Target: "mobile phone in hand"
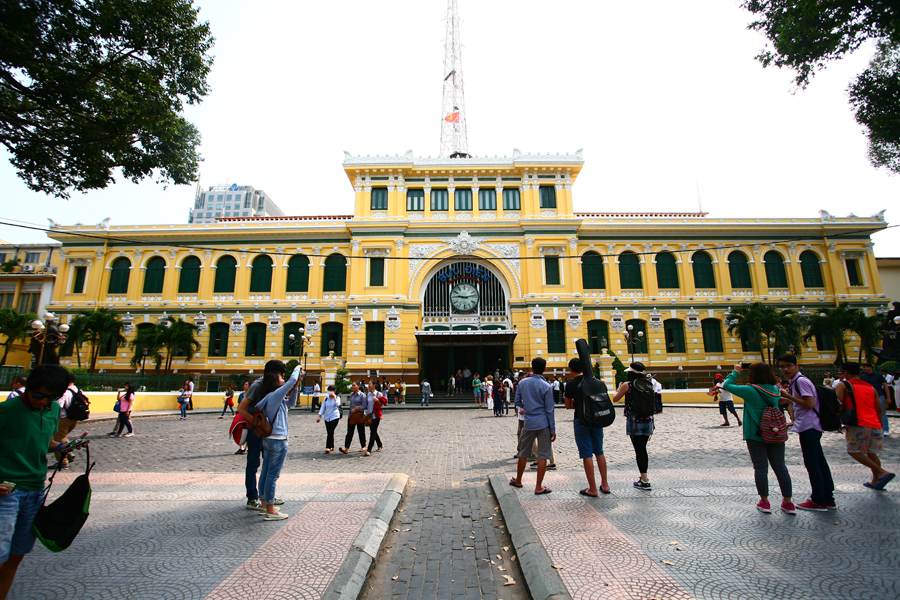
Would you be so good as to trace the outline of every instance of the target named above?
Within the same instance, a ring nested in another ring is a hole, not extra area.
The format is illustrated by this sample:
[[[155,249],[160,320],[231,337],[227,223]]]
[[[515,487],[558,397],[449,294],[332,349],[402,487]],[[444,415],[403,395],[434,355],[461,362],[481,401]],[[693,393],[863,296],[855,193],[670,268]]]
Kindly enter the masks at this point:
[[[11,493],[15,488],[17,484],[15,483],[10,482],[6,481],[2,481],[4,482],[0,483],[0,488],[4,488],[7,489],[7,493]]]

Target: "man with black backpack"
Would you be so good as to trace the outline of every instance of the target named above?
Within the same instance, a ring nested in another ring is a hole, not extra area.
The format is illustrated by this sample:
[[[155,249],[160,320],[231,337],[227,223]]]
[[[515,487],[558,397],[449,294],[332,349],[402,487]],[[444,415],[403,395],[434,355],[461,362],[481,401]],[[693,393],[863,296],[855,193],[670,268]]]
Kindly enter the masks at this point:
[[[779,367],[788,383],[788,390],[781,389],[781,396],[794,403],[794,420],[792,432],[798,434],[805,466],[808,472],[811,488],[811,498],[805,502],[796,504],[796,508],[809,511],[827,512],[828,508],[835,509],[834,486],[832,475],[821,445],[824,418],[822,414],[827,408],[820,400],[817,386],[807,377],[800,372],[796,356],[788,354],[778,358]]]
[[[611,491],[608,484],[607,469],[607,464],[603,448],[604,429],[600,427],[586,427],[579,421],[583,408],[578,400],[578,389],[584,379],[582,361],[578,358],[573,358],[568,363],[570,377],[566,383],[563,396],[566,408],[575,410],[574,429],[574,435],[579,456],[582,460],[589,487],[580,491],[581,496],[598,497],[600,492],[608,495]],[[602,483],[598,491],[594,470],[594,460],[595,456]]]
[[[87,417],[83,412],[82,399],[86,401],[85,397],[75,385],[75,376],[69,371],[68,376],[68,386],[66,390],[57,402],[60,407],[60,414],[57,432],[51,438],[57,443],[68,442],[68,436],[77,426],[80,420]],[[59,468],[67,468],[69,463],[75,458],[74,454],[67,456],[54,452],[56,459],[61,464]],[[76,395],[80,401],[73,406]]]

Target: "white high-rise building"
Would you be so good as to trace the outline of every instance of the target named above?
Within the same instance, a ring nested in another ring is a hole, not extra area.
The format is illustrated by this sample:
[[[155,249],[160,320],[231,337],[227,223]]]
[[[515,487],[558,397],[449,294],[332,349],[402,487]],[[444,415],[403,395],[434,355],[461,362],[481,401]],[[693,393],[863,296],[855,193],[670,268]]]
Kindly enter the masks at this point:
[[[243,217],[284,216],[281,210],[263,190],[257,189],[252,186],[241,186],[236,184],[211,186],[206,191],[201,191],[198,184],[194,206],[189,216],[189,223],[215,223],[218,217]]]

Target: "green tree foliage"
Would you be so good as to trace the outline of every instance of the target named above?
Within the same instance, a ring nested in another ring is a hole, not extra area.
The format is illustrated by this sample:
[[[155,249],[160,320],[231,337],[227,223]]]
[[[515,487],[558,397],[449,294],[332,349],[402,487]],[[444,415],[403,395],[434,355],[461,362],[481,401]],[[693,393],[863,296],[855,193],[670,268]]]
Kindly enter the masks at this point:
[[[803,343],[807,344],[817,336],[830,337],[836,348],[838,365],[848,359],[846,345],[845,332],[852,329],[851,327],[861,310],[857,308],[851,308],[848,303],[841,303],[838,307],[821,309],[819,313],[812,315],[807,324],[807,330],[803,337]]]
[[[5,273],[12,273],[15,268],[21,263],[21,260],[16,257],[13,257],[8,260],[0,264],[0,272]]]
[[[209,92],[206,79],[213,60],[209,53],[214,42],[208,23],[196,21],[199,10],[191,6],[191,0],[20,0],[0,4],[0,141],[12,154],[11,162],[30,189],[67,198],[71,189],[79,191],[102,188],[113,182],[113,170],[121,167],[122,175],[136,182],[156,172],[158,181],[182,184],[196,180],[200,157],[197,150],[201,138],[198,130],[181,115],[185,103],[196,104]]]
[[[161,350],[165,351],[164,368],[164,374],[168,375],[173,359],[177,356],[183,356],[188,363],[201,348],[201,344],[196,340],[198,326],[176,317],[169,317],[167,321],[162,322],[157,326],[159,330],[158,337]]]
[[[142,326],[138,328],[135,337],[128,345],[135,351],[130,361],[131,366],[137,368],[144,367],[146,370],[146,363],[143,350],[147,349],[146,360],[150,361],[151,366],[155,368],[158,372],[163,360],[160,350],[162,349],[162,343],[160,339],[160,331],[158,325],[151,326]]]
[[[793,345],[795,355],[801,352],[801,340],[802,322],[794,310],[780,310],[774,306],[756,302],[749,305],[732,309],[728,323],[728,334],[739,335],[744,342],[756,344],[760,349],[760,355],[763,361],[773,365],[779,355],[789,353]]]
[[[345,396],[351,393],[351,381],[346,377],[350,372],[346,369],[340,369],[336,371],[335,384],[336,394],[340,396]]]
[[[868,130],[870,160],[874,166],[887,168],[900,174],[900,14],[895,0],[745,0],[742,5],[758,18],[748,27],[764,34],[774,47],[758,54],[757,59],[765,66],[787,67],[796,71],[795,83],[804,89],[814,74],[828,63],[858,49],[866,42],[873,41],[877,44],[877,51],[869,66],[849,87],[850,102],[855,111],[856,120]]]
[[[124,325],[116,313],[105,307],[96,310],[81,312],[73,321],[73,328],[77,327],[81,339],[90,344],[90,364],[89,371],[93,374],[101,350],[108,341],[115,340],[117,345],[124,345],[127,341],[122,333]]]
[[[5,339],[0,343],[4,348],[2,358],[0,358],[0,366],[5,365],[9,350],[14,343],[19,340],[25,341],[30,338],[31,328],[31,323],[38,318],[36,314],[30,313],[21,314],[11,308],[2,308],[0,311],[0,335]]]
[[[877,345],[881,340],[881,330],[879,326],[884,319],[881,315],[876,315],[866,316],[862,310],[858,310],[850,324],[848,329],[857,335],[859,340],[859,348],[857,360],[861,363],[865,360],[870,360],[868,344]]]

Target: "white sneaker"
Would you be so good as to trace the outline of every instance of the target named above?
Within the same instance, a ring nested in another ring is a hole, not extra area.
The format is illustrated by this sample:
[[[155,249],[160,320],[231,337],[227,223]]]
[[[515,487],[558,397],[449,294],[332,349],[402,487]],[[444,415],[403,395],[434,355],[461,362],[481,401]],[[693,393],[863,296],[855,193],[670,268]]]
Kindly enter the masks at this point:
[[[122,437],[133,437],[134,434],[130,432],[126,434]]]
[[[274,514],[266,514],[263,520],[268,521],[273,521],[287,519],[289,515],[279,512]]]

